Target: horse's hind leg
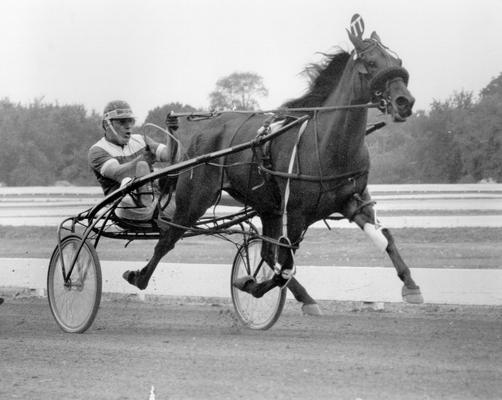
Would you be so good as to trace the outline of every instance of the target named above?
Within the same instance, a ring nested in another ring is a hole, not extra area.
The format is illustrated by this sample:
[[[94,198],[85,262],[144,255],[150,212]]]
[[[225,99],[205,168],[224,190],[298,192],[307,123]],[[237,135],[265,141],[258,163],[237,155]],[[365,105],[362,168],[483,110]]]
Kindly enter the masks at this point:
[[[149,281],[161,259],[171,250],[174,248],[175,244],[186,230],[171,227],[166,230],[161,232],[161,236],[154,249],[154,253],[144,268],[138,271],[124,271],[123,278],[133,285],[142,290],[146,289]]]
[[[370,204],[363,207],[357,214],[352,216],[353,221],[364,231],[381,251],[385,251],[389,256],[397,272],[398,277],[403,281],[404,285],[402,289],[402,297],[407,303],[420,304],[424,302],[419,286],[412,279],[410,270],[402,258],[397,248],[393,237],[388,229],[380,226],[376,227],[375,215],[373,206]],[[348,215],[352,215],[349,211]]]
[[[186,174],[179,178],[176,193],[176,206],[172,222],[180,226],[187,227],[193,226],[196,222],[214,202],[219,190],[219,170],[208,168],[201,168],[190,178],[190,174]],[[145,289],[158,264],[165,255],[174,248],[176,243],[183,235],[187,228],[181,228],[171,226],[160,231],[160,238],[156,245],[152,256],[144,268],[138,271],[127,271],[122,275],[129,283],[141,289]],[[205,182],[204,186],[199,182]]]
[[[287,286],[297,301],[302,303],[302,309],[305,314],[309,315],[318,316],[322,315],[321,309],[317,303],[309,294],[305,288],[300,283],[294,276],[290,281]]]

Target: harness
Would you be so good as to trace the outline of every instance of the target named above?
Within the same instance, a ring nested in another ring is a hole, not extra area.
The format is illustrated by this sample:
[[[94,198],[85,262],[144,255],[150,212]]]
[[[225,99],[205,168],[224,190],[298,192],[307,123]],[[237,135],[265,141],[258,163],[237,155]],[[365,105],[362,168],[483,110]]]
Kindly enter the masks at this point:
[[[319,175],[309,175],[293,171],[294,164],[299,165],[299,159],[297,150],[304,132],[310,120],[306,120],[300,127],[296,139],[291,155],[288,171],[285,172],[273,170],[271,159],[271,147],[272,141],[266,142],[260,146],[253,147],[253,152],[257,161],[258,169],[267,182],[273,176],[286,179],[288,188],[291,180],[297,180],[320,183],[321,187],[324,187],[324,183],[346,179],[351,182],[369,172],[365,169],[358,170],[334,175],[325,176],[322,171],[322,166],[319,161]],[[273,131],[273,126],[278,120],[283,121],[287,121],[275,115],[265,121],[263,125],[258,131],[257,138],[267,135]],[[318,140],[317,121],[317,113],[314,114],[314,131],[317,159],[320,160],[320,152]],[[385,126],[386,122],[378,122],[368,127],[366,131],[366,136]],[[338,188],[341,184],[335,186],[331,190]],[[293,121],[288,121],[284,123],[290,123]]]
[[[287,180],[284,196],[281,196],[282,200],[280,211],[283,221],[284,232],[287,232],[287,204],[289,199],[291,180],[299,180],[309,182],[318,182],[321,187],[317,200],[318,204],[323,193],[335,190],[342,186],[349,184],[355,188],[358,179],[368,174],[368,169],[363,169],[325,176],[322,170],[322,166],[319,161],[319,175],[304,174],[299,171],[293,172],[295,163],[299,165],[298,147],[309,122],[313,119],[316,151],[317,159],[320,160],[319,139],[317,125],[317,117],[319,111],[347,110],[361,108],[386,108],[387,105],[385,99],[381,99],[378,103],[358,104],[342,106],[292,108],[282,108],[264,111],[230,111],[235,113],[248,115],[237,128],[232,136],[235,137],[245,123],[258,114],[271,114],[258,130],[255,139],[257,145],[251,147],[254,162],[264,182],[251,188],[255,190],[275,177]],[[288,124],[294,126],[296,120],[298,124],[303,122],[299,129],[291,155],[287,172],[273,170],[271,151],[273,140],[263,142],[259,139],[266,136]],[[190,121],[196,121],[214,118],[228,111],[202,113],[183,113],[169,114],[173,117],[185,117]],[[366,136],[385,126],[385,122],[379,122],[367,127]],[[305,120],[305,115],[302,119],[291,114],[295,112],[313,112],[313,116]],[[326,190],[326,183],[339,182]],[[295,248],[298,246],[289,246]]]
[[[364,169],[328,176],[324,176],[320,159],[320,154],[317,125],[317,110],[314,114],[314,130],[317,158],[319,161],[319,175],[315,176],[303,174],[300,171],[294,172],[295,163],[299,166],[299,161],[298,148],[304,133],[308,124],[311,120],[307,119],[302,122],[298,130],[295,142],[291,151],[287,172],[277,171],[273,170],[271,152],[271,142],[266,142],[261,146],[253,148],[253,152],[258,164],[257,167],[265,181],[269,180],[274,176],[287,180],[282,198],[281,210],[282,220],[282,234],[279,240],[279,245],[286,248],[287,256],[292,260],[293,257],[292,250],[298,248],[298,243],[291,244],[288,234],[288,204],[291,191],[291,180],[299,180],[311,182],[318,182],[321,187],[317,199],[317,205],[319,204],[322,194],[326,192],[325,186],[325,182],[340,181],[329,190],[334,190],[342,186],[349,184],[353,185],[353,196],[355,200],[361,203],[354,215],[370,203],[368,202],[362,202],[360,197],[356,190],[356,184],[358,179],[368,174],[368,170]],[[286,281],[281,287],[285,287],[295,273],[296,268],[293,262],[291,270],[284,270],[282,265],[277,261],[273,267],[275,274],[283,277]],[[282,122],[277,122],[278,117],[273,116],[265,121],[263,125],[258,131],[257,138],[271,133],[274,128],[273,124],[282,126]],[[385,123],[380,123],[374,125],[367,130],[366,134],[371,133],[385,125]]]

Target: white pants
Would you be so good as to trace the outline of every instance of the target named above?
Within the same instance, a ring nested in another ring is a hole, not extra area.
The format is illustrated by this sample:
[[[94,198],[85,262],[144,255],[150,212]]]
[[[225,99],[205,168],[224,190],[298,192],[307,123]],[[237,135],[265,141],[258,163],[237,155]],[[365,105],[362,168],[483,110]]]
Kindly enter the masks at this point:
[[[152,202],[144,207],[138,207],[132,198],[128,195],[124,197],[124,198],[116,208],[115,213],[119,218],[141,221],[148,221],[152,219],[155,209],[157,206],[157,201]],[[175,202],[174,195],[170,202],[161,213],[159,217],[166,219],[172,219],[175,209]]]
[[[152,219],[156,207],[157,207],[160,195],[157,193],[155,194],[151,193],[141,195],[141,201],[145,207],[139,207],[130,195],[126,195],[119,204],[114,213],[120,218],[139,221],[148,221]],[[171,220],[174,214],[175,208],[175,199],[174,193],[168,205],[161,211],[160,218]],[[127,178],[122,181],[122,186],[124,186],[131,180]],[[162,200],[166,200],[164,196]]]

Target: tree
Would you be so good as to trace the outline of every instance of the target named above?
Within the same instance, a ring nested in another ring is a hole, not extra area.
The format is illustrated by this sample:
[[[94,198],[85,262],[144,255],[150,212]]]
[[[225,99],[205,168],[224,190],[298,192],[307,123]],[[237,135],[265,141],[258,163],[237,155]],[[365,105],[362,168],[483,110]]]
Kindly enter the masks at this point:
[[[499,86],[498,92],[492,91],[488,94],[484,95],[476,106],[474,115],[470,123],[472,135],[469,139],[469,151],[465,153],[469,156],[464,161],[468,172],[478,180],[492,178],[499,182],[502,180],[502,86]]]
[[[180,102],[175,102],[166,104],[160,107],[157,107],[149,111],[144,123],[153,123],[164,128],[166,124],[166,118],[168,114],[172,111],[176,113],[190,113],[199,111],[193,107],[189,105],[178,103]]]
[[[0,101],[0,138],[3,144],[0,153],[0,181],[10,186],[29,185],[49,185],[58,180],[67,180],[76,184],[95,184],[95,180],[87,164],[87,152],[90,146],[102,136],[100,125],[100,116],[94,113],[88,113],[83,105],[61,105],[43,103],[41,97],[26,106],[11,103],[7,98]]]
[[[460,142],[465,130],[465,122],[469,117],[472,111],[472,93],[463,91],[456,93],[445,102],[434,101],[431,106],[431,110],[428,117],[422,124],[422,134],[417,143],[418,160],[422,160],[419,165],[420,176],[421,182],[440,183],[438,182],[455,183],[465,174],[462,163],[462,150]]]
[[[199,111],[201,111],[189,105],[183,104],[176,102],[166,104],[160,107],[157,107],[149,111],[145,120],[145,124],[149,123],[154,124],[162,128],[166,129],[166,118],[170,112],[179,113],[193,113]],[[167,144],[168,138],[164,132],[153,127],[144,127],[141,131],[154,140],[160,143]],[[167,163],[158,163],[157,167],[167,166]]]
[[[216,84],[216,88],[210,95],[210,108],[218,110],[228,109],[235,110],[255,110],[259,108],[257,97],[264,97],[268,96],[268,91],[264,85],[262,77],[252,72],[235,72],[230,75],[218,80]]]
[[[489,96],[496,95],[502,96],[502,73],[500,73],[497,77],[492,79],[492,80],[486,87],[481,90],[480,94],[482,98],[485,98]]]

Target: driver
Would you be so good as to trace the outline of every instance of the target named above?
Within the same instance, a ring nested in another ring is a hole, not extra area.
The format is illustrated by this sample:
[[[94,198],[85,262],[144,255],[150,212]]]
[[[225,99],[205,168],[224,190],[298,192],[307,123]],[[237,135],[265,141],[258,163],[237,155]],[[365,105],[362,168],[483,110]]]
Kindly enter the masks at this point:
[[[135,117],[128,103],[121,100],[116,100],[108,103],[104,109],[102,123],[104,137],[90,147],[88,154],[88,162],[103,190],[105,196],[125,185],[133,179],[148,175],[153,169],[152,165],[157,161],[167,162],[171,160],[169,148],[165,145],[158,143],[145,135],[132,134],[132,129],[135,123]],[[135,192],[125,196],[114,212],[120,219],[139,221],[152,220],[156,205],[152,185],[144,185]],[[171,219],[174,212],[174,197],[162,213],[162,218]]]

